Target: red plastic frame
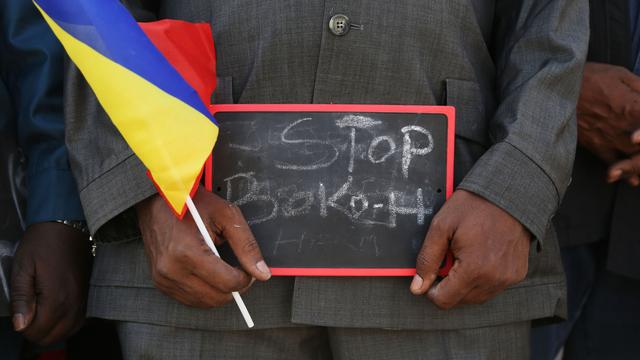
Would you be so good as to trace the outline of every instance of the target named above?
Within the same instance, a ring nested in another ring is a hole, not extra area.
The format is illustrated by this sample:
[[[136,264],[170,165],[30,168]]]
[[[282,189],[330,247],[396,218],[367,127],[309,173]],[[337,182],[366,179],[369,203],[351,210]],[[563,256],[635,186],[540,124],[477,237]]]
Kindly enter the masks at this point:
[[[447,117],[447,141],[446,158],[447,156],[445,194],[447,199],[453,194],[454,157],[455,129],[455,108],[450,106],[391,105],[363,105],[341,104],[216,104],[209,107],[214,117],[217,112],[335,112],[358,113],[405,113],[428,114],[441,114]],[[416,268],[277,268],[270,268],[273,275],[278,276],[412,276],[416,274]],[[453,254],[448,250],[439,272],[438,276],[446,276],[453,265]],[[213,166],[210,157],[205,166],[205,186],[207,190],[212,191]]]

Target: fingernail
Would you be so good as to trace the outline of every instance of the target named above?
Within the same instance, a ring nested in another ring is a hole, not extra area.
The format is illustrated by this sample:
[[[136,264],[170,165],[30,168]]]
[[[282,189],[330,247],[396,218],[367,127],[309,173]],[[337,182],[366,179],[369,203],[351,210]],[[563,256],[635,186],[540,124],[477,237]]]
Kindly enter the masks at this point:
[[[419,292],[423,284],[423,279],[420,275],[416,274],[413,278],[412,282],[411,283],[410,288],[412,292],[417,293]]]
[[[632,136],[632,142],[635,143],[640,143],[640,132],[636,131]]]
[[[21,314],[15,314],[13,317],[13,323],[15,331],[22,331],[26,326],[24,316]]]
[[[256,264],[257,269],[262,273],[268,276],[268,278],[267,279],[271,277],[271,273],[266,263],[262,260]]]

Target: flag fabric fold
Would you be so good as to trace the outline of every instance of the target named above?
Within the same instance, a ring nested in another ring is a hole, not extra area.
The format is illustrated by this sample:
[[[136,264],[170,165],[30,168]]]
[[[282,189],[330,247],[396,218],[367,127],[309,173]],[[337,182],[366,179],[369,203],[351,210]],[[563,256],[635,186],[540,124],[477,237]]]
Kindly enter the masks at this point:
[[[165,19],[158,21],[139,23],[140,27],[155,46],[184,79],[199,95],[204,104],[211,103],[211,97],[216,87],[216,56],[211,27],[206,23],[194,23],[177,20]]]
[[[218,135],[218,126],[205,105],[207,86],[201,84],[200,96],[154,45],[126,9],[116,0],[34,0],[35,4],[73,61],[82,73],[93,90],[102,106],[126,141],[147,168],[159,191],[180,219],[186,211],[186,200],[197,188],[204,163],[210,155]]]

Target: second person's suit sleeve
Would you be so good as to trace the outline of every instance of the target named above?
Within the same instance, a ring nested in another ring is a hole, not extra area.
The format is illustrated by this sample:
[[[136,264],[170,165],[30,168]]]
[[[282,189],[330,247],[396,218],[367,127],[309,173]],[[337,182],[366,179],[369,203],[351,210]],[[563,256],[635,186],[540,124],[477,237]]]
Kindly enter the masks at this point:
[[[569,183],[576,146],[576,126],[575,113],[589,37],[588,0],[503,0],[496,3],[496,24],[494,30],[493,52],[497,70],[496,85],[498,108],[490,124],[490,135],[494,144],[474,166],[458,188],[478,194],[502,208],[521,222],[538,240],[542,241]]]

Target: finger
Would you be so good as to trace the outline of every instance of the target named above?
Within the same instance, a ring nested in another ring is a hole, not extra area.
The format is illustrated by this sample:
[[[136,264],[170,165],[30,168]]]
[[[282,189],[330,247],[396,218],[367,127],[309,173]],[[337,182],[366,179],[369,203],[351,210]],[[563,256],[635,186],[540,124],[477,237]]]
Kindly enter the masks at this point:
[[[640,129],[635,131],[634,131],[631,137],[631,139],[632,143],[640,145]]]
[[[494,286],[482,287],[478,286],[472,289],[460,302],[462,304],[483,304],[496,296],[502,289],[501,286]]]
[[[203,308],[219,307],[233,300],[233,296],[231,296],[231,292],[224,292],[212,286],[195,275],[193,275],[188,277],[189,281],[186,292],[183,291],[184,294],[192,294],[189,300],[192,306]]]
[[[631,89],[633,91],[627,91],[622,94],[618,99],[619,103],[624,104],[624,110],[623,114],[626,119],[632,121],[637,120],[640,116],[640,90]]]
[[[640,185],[640,177],[637,175],[631,175],[627,180],[630,185],[634,187],[636,187]]]
[[[66,311],[65,306],[55,306],[53,300],[45,294],[41,294],[37,300],[37,304],[36,313],[31,324],[24,330],[23,334],[30,340],[34,342],[39,343],[51,332],[54,327],[64,319]],[[62,302],[54,302],[58,304],[62,304]]]
[[[618,159],[617,151],[613,148],[606,142],[601,134],[597,134],[594,132],[578,132],[578,140],[580,144],[588,149],[606,163],[611,164],[615,163]]]
[[[626,159],[613,164],[608,171],[608,175],[607,180],[610,183],[617,181],[624,178],[627,178],[634,174],[634,164],[632,159]]]
[[[224,293],[228,294],[234,291],[238,291],[248,286],[252,279],[250,275],[240,269],[233,267],[211,252],[205,245],[200,252],[191,256],[191,273],[205,283]]]
[[[609,169],[607,176],[607,181],[608,183],[612,183],[617,181],[620,180],[623,174],[623,170],[619,168],[619,163],[618,163],[613,166],[613,167]]]
[[[198,277],[192,275],[185,279],[184,283],[180,283],[169,281],[165,284],[163,292],[179,301],[185,305],[200,308],[209,308],[221,306],[229,302],[233,299],[231,294],[223,292],[211,286]]]
[[[38,344],[42,346],[46,346],[65,340],[74,334],[80,329],[84,322],[84,318],[77,315],[71,314],[67,314],[62,316],[60,321],[47,333],[38,341]]]
[[[191,305],[201,308],[208,308],[219,307],[232,301],[233,299],[231,292],[224,292],[211,286],[200,278],[196,276],[191,276],[188,280],[188,285],[189,293],[194,294],[190,300],[194,305]]]
[[[634,176],[640,175],[640,155],[635,155],[629,159],[623,160],[616,163],[609,168],[607,179],[609,183],[614,182],[624,178],[628,179]]]
[[[473,278],[460,260],[456,260],[447,277],[438,283],[427,292],[427,297],[437,306],[442,309],[449,309],[459,304],[462,300],[473,288]]]
[[[216,217],[215,225],[220,231],[222,236],[228,242],[241,265],[249,274],[259,280],[266,281],[271,277],[271,273],[261,253],[259,246],[238,206],[234,205],[216,197],[221,202],[215,207],[221,210]]]
[[[31,324],[35,314],[36,309],[35,276],[33,267],[29,266],[22,266],[16,263],[12,272],[11,291],[11,303],[13,315],[13,326],[16,331],[21,332]]]
[[[416,273],[409,288],[414,295],[422,295],[430,288],[436,279],[442,262],[448,248],[451,231],[447,226],[443,224],[441,218],[435,217],[430,226],[420,251],[417,258],[416,267]]]

